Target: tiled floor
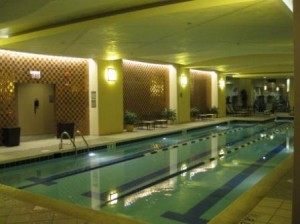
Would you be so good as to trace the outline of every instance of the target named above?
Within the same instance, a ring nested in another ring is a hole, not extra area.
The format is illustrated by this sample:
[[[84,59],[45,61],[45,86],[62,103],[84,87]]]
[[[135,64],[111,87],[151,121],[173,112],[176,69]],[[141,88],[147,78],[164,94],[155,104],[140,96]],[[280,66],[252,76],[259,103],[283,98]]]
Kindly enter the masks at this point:
[[[293,178],[293,174],[291,169],[279,182],[277,185],[275,185],[271,192],[257,204],[257,206],[252,209],[247,216],[246,216],[241,220],[240,224],[292,224],[291,218],[292,212],[292,200]]]
[[[39,196],[35,196],[28,200],[24,200],[16,194],[10,194],[11,190],[7,191],[5,186],[0,186],[0,223],[15,223],[32,224],[36,223],[43,224],[53,223],[57,224],[80,223],[135,223],[135,221],[126,219],[121,219],[116,222],[107,222],[107,218],[103,220],[100,216],[96,218],[95,212],[85,210],[83,216],[77,206],[73,208],[69,204],[67,209],[55,209],[59,207],[59,204],[48,207],[48,202],[44,203],[44,199],[39,200]],[[286,224],[291,223],[292,177],[291,171],[278,185],[274,187],[272,192],[257,205],[240,223],[247,224],[251,224],[255,223],[260,224],[277,224],[275,223]],[[0,164],[21,160],[28,158],[33,158],[41,155],[45,155],[60,151],[58,147],[59,140],[54,137],[47,139],[21,142],[20,146],[12,147],[0,147]],[[106,136],[85,136],[90,145],[107,145],[121,141],[127,140],[131,140],[147,136],[156,135],[201,126],[207,125],[230,120],[230,118],[220,118],[215,120],[187,123],[189,124],[173,125],[166,128],[158,128],[155,130],[137,130],[132,133],[125,132],[118,134]],[[83,142],[79,137],[76,143],[79,147],[83,147]],[[266,119],[262,117],[245,118],[247,119],[260,120]],[[71,146],[66,145],[63,150],[73,150]],[[70,213],[70,210],[77,211]]]
[[[0,202],[1,200],[0,209],[0,222],[10,224],[21,223],[25,224],[26,223],[35,224],[33,223],[39,224],[58,223],[66,224],[70,223],[71,224],[88,223],[87,221],[66,215],[40,206],[33,203],[28,203],[23,201],[17,200],[4,194],[0,191]]]

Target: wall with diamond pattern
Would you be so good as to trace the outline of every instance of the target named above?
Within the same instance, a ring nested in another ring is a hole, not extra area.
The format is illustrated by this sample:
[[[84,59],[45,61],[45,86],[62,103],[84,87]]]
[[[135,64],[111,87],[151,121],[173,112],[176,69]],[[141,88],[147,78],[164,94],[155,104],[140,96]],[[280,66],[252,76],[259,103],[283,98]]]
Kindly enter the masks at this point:
[[[211,106],[211,75],[208,71],[207,73],[194,70],[190,70],[191,80],[190,78],[191,86],[191,108],[195,107],[199,109],[202,113],[204,113],[208,112],[208,111]]]
[[[15,86],[16,83],[30,83],[55,84],[55,117],[56,123],[63,122],[74,122],[77,130],[78,129],[84,134],[89,134],[89,118],[88,95],[88,62],[84,59],[79,59],[59,57],[45,56],[31,54],[19,53],[1,50],[0,55],[0,128],[5,127],[17,126],[18,124],[16,101]],[[41,75],[40,79],[33,79],[29,73],[29,70],[40,71]],[[3,136],[1,132],[0,138]],[[2,139],[0,139],[1,145]]]
[[[127,110],[132,111],[138,114],[141,119],[152,119],[159,118],[161,113],[163,109],[169,107],[169,67],[166,65],[161,65],[124,60],[123,63],[123,69],[124,97],[124,111]]]

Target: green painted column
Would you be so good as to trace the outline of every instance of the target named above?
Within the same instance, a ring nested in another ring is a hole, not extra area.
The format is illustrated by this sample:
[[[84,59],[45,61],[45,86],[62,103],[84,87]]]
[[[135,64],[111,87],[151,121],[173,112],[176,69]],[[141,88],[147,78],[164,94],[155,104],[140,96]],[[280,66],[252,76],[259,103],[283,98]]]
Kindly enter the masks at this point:
[[[221,117],[225,117],[226,115],[226,75],[225,75],[221,73],[219,74],[218,75],[218,116]]]
[[[99,135],[104,135],[123,132],[123,81],[122,64],[122,60],[108,61],[101,60],[97,60],[98,70],[98,104],[99,126]],[[113,80],[109,80],[108,73],[109,68],[113,70],[109,70],[115,78],[112,77]]]
[[[190,76],[189,69],[183,67],[183,66],[179,65],[175,66],[177,73],[176,71],[177,79],[177,123],[185,123],[190,122]]]

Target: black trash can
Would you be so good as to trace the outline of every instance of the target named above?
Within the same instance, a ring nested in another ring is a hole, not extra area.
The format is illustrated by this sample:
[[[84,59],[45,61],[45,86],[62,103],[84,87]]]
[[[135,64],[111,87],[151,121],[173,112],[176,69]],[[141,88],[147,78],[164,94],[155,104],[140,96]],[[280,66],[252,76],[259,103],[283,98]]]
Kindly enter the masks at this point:
[[[11,147],[14,146],[18,146],[20,143],[20,127],[5,127],[3,128],[2,129],[2,137],[3,145]]]
[[[69,137],[74,138],[74,128],[75,124],[73,123],[58,123],[57,128],[57,138],[60,138],[62,133],[65,132],[66,132],[71,136]],[[62,137],[65,139],[68,137],[65,135]]]

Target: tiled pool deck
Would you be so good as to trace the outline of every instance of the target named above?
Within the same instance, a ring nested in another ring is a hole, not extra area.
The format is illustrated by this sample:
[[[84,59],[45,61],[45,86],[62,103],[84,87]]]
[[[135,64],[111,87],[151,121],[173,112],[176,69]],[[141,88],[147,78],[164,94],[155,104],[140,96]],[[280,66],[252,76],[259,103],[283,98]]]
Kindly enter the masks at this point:
[[[0,223],[46,223],[44,224],[53,223],[127,223],[142,223],[124,216],[116,217],[106,213],[95,211],[44,197],[8,187],[0,184]],[[240,219],[240,224],[277,224],[275,223],[286,224],[291,223],[291,213],[293,176],[291,167],[289,171],[276,182],[278,182],[266,196],[262,198],[255,208],[249,208],[249,214]],[[30,141],[21,141],[21,145],[14,147],[0,147],[0,164],[9,163],[21,160],[34,158],[42,155],[45,156],[50,155],[56,152],[61,152],[58,147],[60,141],[53,136],[52,138]],[[184,124],[172,125],[166,128],[157,128],[154,130],[137,130],[131,133],[126,132],[118,134],[103,136],[85,136],[86,139],[90,146],[97,145],[107,145],[113,143],[157,135],[180,130],[226,122],[232,119],[228,118],[219,118],[212,120],[208,120],[188,123]],[[261,121],[271,117],[249,117],[245,118],[233,118],[236,119],[259,120]],[[85,147],[83,142],[78,136],[75,143],[79,147]],[[63,151],[69,151],[73,150],[71,145],[65,144]]]
[[[289,170],[265,197],[245,216],[240,223],[241,224],[291,224],[292,222],[291,218],[292,212],[292,197],[293,179],[293,175],[292,170]]]

